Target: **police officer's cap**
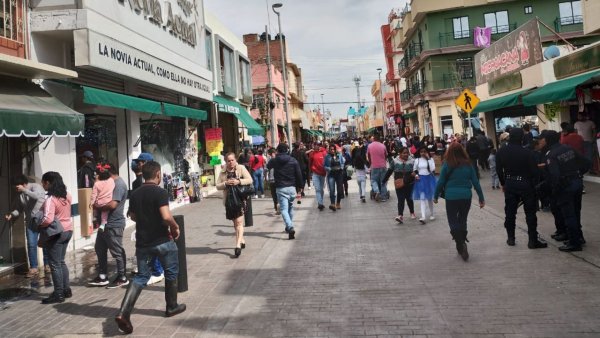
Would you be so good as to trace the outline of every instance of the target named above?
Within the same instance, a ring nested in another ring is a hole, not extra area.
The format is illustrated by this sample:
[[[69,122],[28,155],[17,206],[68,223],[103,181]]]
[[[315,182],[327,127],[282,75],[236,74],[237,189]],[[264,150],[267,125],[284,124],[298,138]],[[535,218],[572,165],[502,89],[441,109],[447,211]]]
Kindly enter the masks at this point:
[[[520,128],[511,128],[511,129],[509,132],[509,141],[519,141],[523,140],[524,136],[524,133],[522,129]]]
[[[545,139],[548,145],[552,145],[558,143],[560,139],[560,134],[557,132],[553,130],[543,130],[540,134],[539,138],[541,139]]]

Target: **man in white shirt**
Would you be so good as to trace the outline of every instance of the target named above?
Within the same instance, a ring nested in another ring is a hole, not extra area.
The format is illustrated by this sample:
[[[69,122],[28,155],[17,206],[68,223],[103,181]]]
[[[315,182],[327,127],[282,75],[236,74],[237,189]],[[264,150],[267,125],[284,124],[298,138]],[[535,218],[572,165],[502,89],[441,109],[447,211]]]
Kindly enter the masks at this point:
[[[574,128],[576,129],[578,134],[583,137],[584,143],[584,154],[588,160],[593,161],[593,157],[594,149],[593,149],[595,138],[595,131],[596,127],[594,122],[588,119],[587,114],[579,113],[578,116],[578,121],[574,124]]]

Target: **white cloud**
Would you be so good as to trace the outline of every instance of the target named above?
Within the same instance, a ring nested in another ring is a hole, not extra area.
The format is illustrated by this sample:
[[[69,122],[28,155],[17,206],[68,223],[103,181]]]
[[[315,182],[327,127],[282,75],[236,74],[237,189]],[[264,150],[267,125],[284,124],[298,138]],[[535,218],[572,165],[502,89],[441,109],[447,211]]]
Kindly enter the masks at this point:
[[[278,31],[277,17],[271,10],[272,3],[281,2],[284,6],[280,8],[283,33],[286,37],[291,61],[296,63],[303,71],[305,89],[309,102],[321,103],[320,93],[324,94],[325,108],[331,110],[335,116],[344,116],[349,106],[356,106],[356,90],[352,79],[355,74],[361,76],[361,99],[372,101],[370,94],[370,86],[378,77],[377,68],[383,68],[382,79],[385,75],[385,62],[380,27],[387,22],[388,15],[392,8],[402,7],[406,1],[372,0],[204,0],[206,10],[214,14],[232,31],[241,38],[243,34],[261,33],[270,20],[271,35],[275,35]],[[337,104],[327,104],[327,102],[349,102]]]

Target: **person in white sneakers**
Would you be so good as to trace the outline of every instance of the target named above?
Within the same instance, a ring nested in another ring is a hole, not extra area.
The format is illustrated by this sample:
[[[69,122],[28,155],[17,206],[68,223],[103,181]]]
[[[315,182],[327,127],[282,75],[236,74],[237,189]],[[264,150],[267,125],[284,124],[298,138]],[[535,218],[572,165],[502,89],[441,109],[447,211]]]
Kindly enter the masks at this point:
[[[414,163],[415,181],[413,192],[413,200],[420,200],[421,212],[421,218],[418,220],[424,225],[429,214],[429,221],[435,220],[433,213],[433,202],[436,184],[435,171],[435,162],[430,156],[427,148],[421,147],[419,151],[420,157],[416,158]]]

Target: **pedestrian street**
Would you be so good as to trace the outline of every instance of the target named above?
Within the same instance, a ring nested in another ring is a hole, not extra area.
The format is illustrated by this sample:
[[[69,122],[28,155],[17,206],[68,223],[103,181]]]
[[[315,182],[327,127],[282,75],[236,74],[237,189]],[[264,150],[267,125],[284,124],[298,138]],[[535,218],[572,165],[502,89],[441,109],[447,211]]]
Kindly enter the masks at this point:
[[[189,290],[179,294],[179,301],[187,304],[187,311],[177,317],[164,318],[163,282],[146,287],[131,316],[136,336],[169,337],[344,337],[356,336],[381,337],[417,336],[422,337],[592,337],[600,335],[600,322],[597,315],[600,307],[600,267],[582,254],[596,255],[597,232],[587,232],[588,248],[578,256],[557,251],[557,244],[548,239],[549,249],[529,250],[526,244],[526,229],[519,213],[516,247],[507,247],[502,216],[501,192],[485,188],[485,175],[482,180],[488,204],[482,211],[474,203],[469,218],[469,261],[465,262],[457,255],[448,232],[443,201],[435,206],[436,220],[423,225],[408,219],[401,225],[394,222],[396,197],[384,203],[359,203],[355,181],[350,180],[350,196],[342,201],[342,209],[317,211],[313,190],[296,206],[296,240],[288,240],[280,216],[275,215],[270,198],[253,200],[254,227],[246,228],[247,247],[239,258],[233,259],[233,228],[225,216],[220,193],[174,211],[185,216]],[[67,253],[72,279],[73,297],[60,304],[41,306],[38,301],[52,288],[33,288],[22,279],[4,280],[3,289],[23,290],[0,311],[0,337],[41,337],[108,336],[120,335],[113,319],[126,288],[111,289],[86,287],[87,280],[95,276],[95,256],[93,250]],[[589,222],[591,205],[599,192],[597,185],[589,183],[584,201],[584,227],[593,225]],[[541,234],[547,238],[553,225],[546,222],[552,218],[539,212]],[[133,243],[127,240],[128,271],[132,269]]]

